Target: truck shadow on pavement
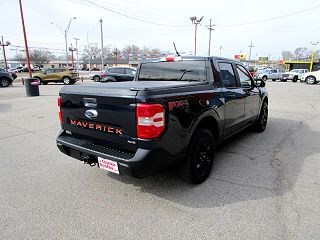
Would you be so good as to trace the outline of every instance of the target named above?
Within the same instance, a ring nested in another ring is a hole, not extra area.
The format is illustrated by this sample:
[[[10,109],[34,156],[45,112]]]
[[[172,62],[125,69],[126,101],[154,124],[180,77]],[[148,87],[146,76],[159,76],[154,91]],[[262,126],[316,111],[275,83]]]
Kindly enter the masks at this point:
[[[311,130],[306,121],[311,120],[299,121],[295,121],[284,119],[270,118],[265,132],[259,134],[246,130],[223,143],[217,148],[215,166],[210,176],[203,184],[197,185],[190,185],[181,180],[177,174],[169,172],[141,179],[126,177],[108,173],[108,176],[112,178],[139,189],[139,191],[152,194],[158,197],[177,204],[192,208],[208,208],[222,206],[234,203],[280,196],[287,192],[291,191],[298,178],[306,158],[318,153],[315,139],[320,139],[320,133]]]

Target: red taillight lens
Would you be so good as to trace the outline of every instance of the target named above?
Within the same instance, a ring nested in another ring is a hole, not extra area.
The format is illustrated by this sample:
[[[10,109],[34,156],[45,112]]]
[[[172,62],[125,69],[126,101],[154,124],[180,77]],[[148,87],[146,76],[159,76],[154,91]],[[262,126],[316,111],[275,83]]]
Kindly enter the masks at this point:
[[[164,107],[160,104],[137,104],[136,110],[137,132],[137,137],[139,138],[150,139],[159,137],[162,132],[164,131],[165,127],[165,120]]]
[[[59,114],[59,118],[61,124],[62,122],[62,113],[61,109],[62,111],[61,106],[61,97],[59,97],[58,100]]]
[[[108,76],[108,75],[104,73],[105,74],[100,74],[101,77],[105,77]]]
[[[170,62],[175,60],[175,58],[173,57],[166,57],[166,61]]]

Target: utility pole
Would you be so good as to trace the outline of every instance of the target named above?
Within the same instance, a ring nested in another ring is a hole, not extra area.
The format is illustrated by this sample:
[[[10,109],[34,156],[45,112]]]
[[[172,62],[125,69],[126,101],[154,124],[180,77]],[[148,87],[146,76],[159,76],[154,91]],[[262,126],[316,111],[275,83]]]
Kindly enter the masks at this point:
[[[249,46],[248,47],[250,48],[249,55],[248,61],[249,60],[250,62],[251,58],[252,48],[254,47],[252,43],[252,40]]]
[[[209,32],[209,43],[208,52],[208,56],[210,56],[211,48],[211,33],[214,29],[212,28],[216,25],[212,25],[212,19],[210,19],[210,25],[205,26],[208,28]]]
[[[222,56],[222,48],[224,47],[220,46],[219,49],[219,56]]]
[[[77,57],[76,55],[77,65],[77,70],[79,70],[79,65],[78,52],[78,45],[77,44],[78,40],[81,40],[78,38],[74,38],[74,39],[76,42],[76,51]]]
[[[103,30],[102,25],[103,21],[101,18],[99,22],[100,22],[101,39],[101,57],[102,69],[101,69],[103,72],[104,68],[104,58],[103,43]]]
[[[4,65],[6,70],[8,70],[7,62],[6,58],[5,47],[10,45],[11,43],[8,41],[4,42],[3,37],[2,35],[1,39],[2,37],[2,41],[0,41],[0,45],[1,45],[3,49],[4,61]]]
[[[191,17],[190,18],[190,19],[193,25],[194,23],[195,27],[195,31],[194,46],[194,55],[196,55],[197,47],[197,25],[200,24],[204,17],[203,15],[200,19],[196,19],[198,18],[195,16]]]
[[[22,7],[22,3],[21,0],[19,0],[20,10],[20,12],[22,24],[24,39],[26,53],[28,69],[29,77],[32,78],[32,74],[30,62],[28,47],[27,41],[26,32],[24,21],[23,11]]]
[[[75,48],[73,48],[72,43],[70,48],[69,46],[69,51],[71,51],[72,65],[72,69],[74,69],[74,56],[73,52],[78,50]]]
[[[88,36],[89,38],[89,32],[94,30],[96,29],[92,28],[88,30],[87,33],[87,46],[90,53],[89,39]],[[91,66],[91,56],[89,52],[89,59],[88,60],[89,66],[88,70],[89,68],[89,72],[90,72]]]

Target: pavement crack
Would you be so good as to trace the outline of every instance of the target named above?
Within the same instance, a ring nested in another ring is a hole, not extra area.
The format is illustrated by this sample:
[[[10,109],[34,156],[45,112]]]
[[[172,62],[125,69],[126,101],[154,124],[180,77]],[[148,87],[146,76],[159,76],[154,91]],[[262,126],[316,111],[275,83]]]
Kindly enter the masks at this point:
[[[215,180],[225,182],[230,184],[233,185],[248,187],[252,188],[261,189],[265,190],[269,192],[274,192],[274,189],[261,186],[258,186],[247,184],[235,182],[228,180],[220,179],[216,178],[212,178]]]

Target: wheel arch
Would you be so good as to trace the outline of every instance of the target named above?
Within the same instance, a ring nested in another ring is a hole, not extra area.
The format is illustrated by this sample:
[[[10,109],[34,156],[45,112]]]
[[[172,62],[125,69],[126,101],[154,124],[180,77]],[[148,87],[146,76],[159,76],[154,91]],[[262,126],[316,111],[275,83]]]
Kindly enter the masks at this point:
[[[189,130],[189,136],[187,140],[189,142],[197,130],[201,128],[205,128],[211,131],[215,138],[217,144],[220,141],[222,133],[222,124],[220,123],[220,119],[217,113],[213,110],[209,110],[203,113],[194,121]]]

